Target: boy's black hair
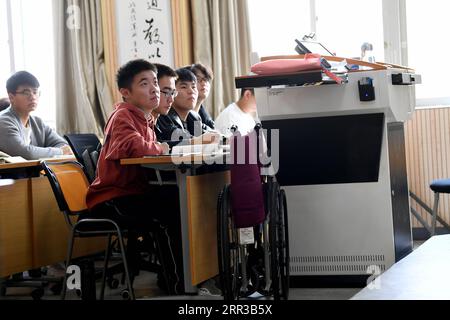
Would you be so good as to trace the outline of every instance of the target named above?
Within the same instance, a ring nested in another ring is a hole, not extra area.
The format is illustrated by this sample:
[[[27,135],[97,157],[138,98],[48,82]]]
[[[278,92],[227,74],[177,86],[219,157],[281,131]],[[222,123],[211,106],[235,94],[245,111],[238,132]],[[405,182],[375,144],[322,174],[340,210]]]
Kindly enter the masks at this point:
[[[158,80],[159,80],[164,77],[169,77],[178,78],[178,76],[176,72],[173,69],[166,65],[155,63],[154,65],[156,66],[158,73]]]
[[[136,75],[144,71],[152,71],[157,73],[157,69],[155,65],[143,59],[131,60],[119,69],[116,76],[117,84],[119,89],[131,89],[131,86]]]
[[[206,79],[210,82],[213,80],[214,76],[212,70],[208,67],[200,63],[195,63],[197,64],[193,64],[188,68],[195,74],[196,72],[200,72],[203,73]]]
[[[243,98],[246,91],[251,91],[251,92],[254,97],[255,93],[254,88],[244,88],[241,90],[241,94],[240,97]]]
[[[181,68],[176,70],[176,72],[178,76],[177,83],[180,82],[193,82],[197,83],[197,79],[195,75],[192,71],[188,70],[190,69],[186,67],[185,68]]]
[[[6,87],[8,93],[15,94],[19,86],[29,86],[33,88],[39,88],[40,84],[36,77],[30,73],[26,71],[20,71],[14,74],[7,80]]]

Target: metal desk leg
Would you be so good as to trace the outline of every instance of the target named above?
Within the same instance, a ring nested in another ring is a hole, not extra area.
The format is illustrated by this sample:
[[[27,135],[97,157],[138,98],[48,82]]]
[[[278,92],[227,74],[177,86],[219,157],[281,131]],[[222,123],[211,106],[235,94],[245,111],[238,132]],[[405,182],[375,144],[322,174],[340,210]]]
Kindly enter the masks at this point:
[[[180,204],[181,224],[182,247],[183,253],[183,266],[184,278],[185,292],[194,294],[198,291],[196,286],[192,286],[191,270],[190,265],[189,227],[188,220],[188,210],[187,203],[188,205],[187,192],[187,177],[191,175],[191,170],[186,170],[186,173],[181,173],[180,170],[177,170],[177,182],[179,189]]]

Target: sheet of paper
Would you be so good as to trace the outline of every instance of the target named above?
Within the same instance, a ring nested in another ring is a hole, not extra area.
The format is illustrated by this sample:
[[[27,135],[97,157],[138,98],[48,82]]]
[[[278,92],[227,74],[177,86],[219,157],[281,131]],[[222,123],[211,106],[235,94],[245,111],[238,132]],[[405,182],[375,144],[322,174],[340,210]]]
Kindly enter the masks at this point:
[[[20,163],[27,162],[27,160],[22,157],[18,156],[14,157],[10,157],[4,158],[5,162],[10,163]]]

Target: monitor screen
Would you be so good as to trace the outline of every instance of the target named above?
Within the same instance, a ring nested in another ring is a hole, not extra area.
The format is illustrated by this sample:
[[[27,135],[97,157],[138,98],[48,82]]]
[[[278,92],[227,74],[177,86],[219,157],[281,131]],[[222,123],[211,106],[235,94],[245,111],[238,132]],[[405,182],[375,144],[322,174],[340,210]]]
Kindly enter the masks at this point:
[[[326,56],[334,56],[336,55],[331,52],[324,46],[321,43],[312,41],[306,41],[302,40],[302,41],[296,39],[295,42],[296,40],[297,45],[296,50],[299,54],[314,53],[321,54],[319,55]]]
[[[278,120],[268,120],[262,122],[263,128],[270,130],[279,129],[279,170],[276,178],[282,186],[337,184],[355,183],[378,182],[379,174],[384,123],[384,114],[371,114]],[[273,149],[271,139],[267,139],[269,150]]]

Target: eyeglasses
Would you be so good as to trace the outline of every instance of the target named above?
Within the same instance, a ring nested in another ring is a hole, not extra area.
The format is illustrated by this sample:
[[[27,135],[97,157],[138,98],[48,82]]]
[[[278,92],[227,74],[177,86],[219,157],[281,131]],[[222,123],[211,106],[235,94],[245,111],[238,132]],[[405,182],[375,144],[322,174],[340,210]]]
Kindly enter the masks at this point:
[[[207,78],[201,77],[200,76],[196,76],[198,84],[199,83],[204,82],[204,83],[208,83],[211,81]]]
[[[175,90],[169,91],[165,91],[161,90],[160,92],[165,95],[166,98],[173,97],[173,98],[177,97],[178,93],[179,92]]]
[[[32,96],[39,97],[41,96],[41,91],[37,90],[32,90],[26,89],[24,90],[19,92],[15,92],[15,94],[19,94],[24,96],[28,98],[31,98]]]

